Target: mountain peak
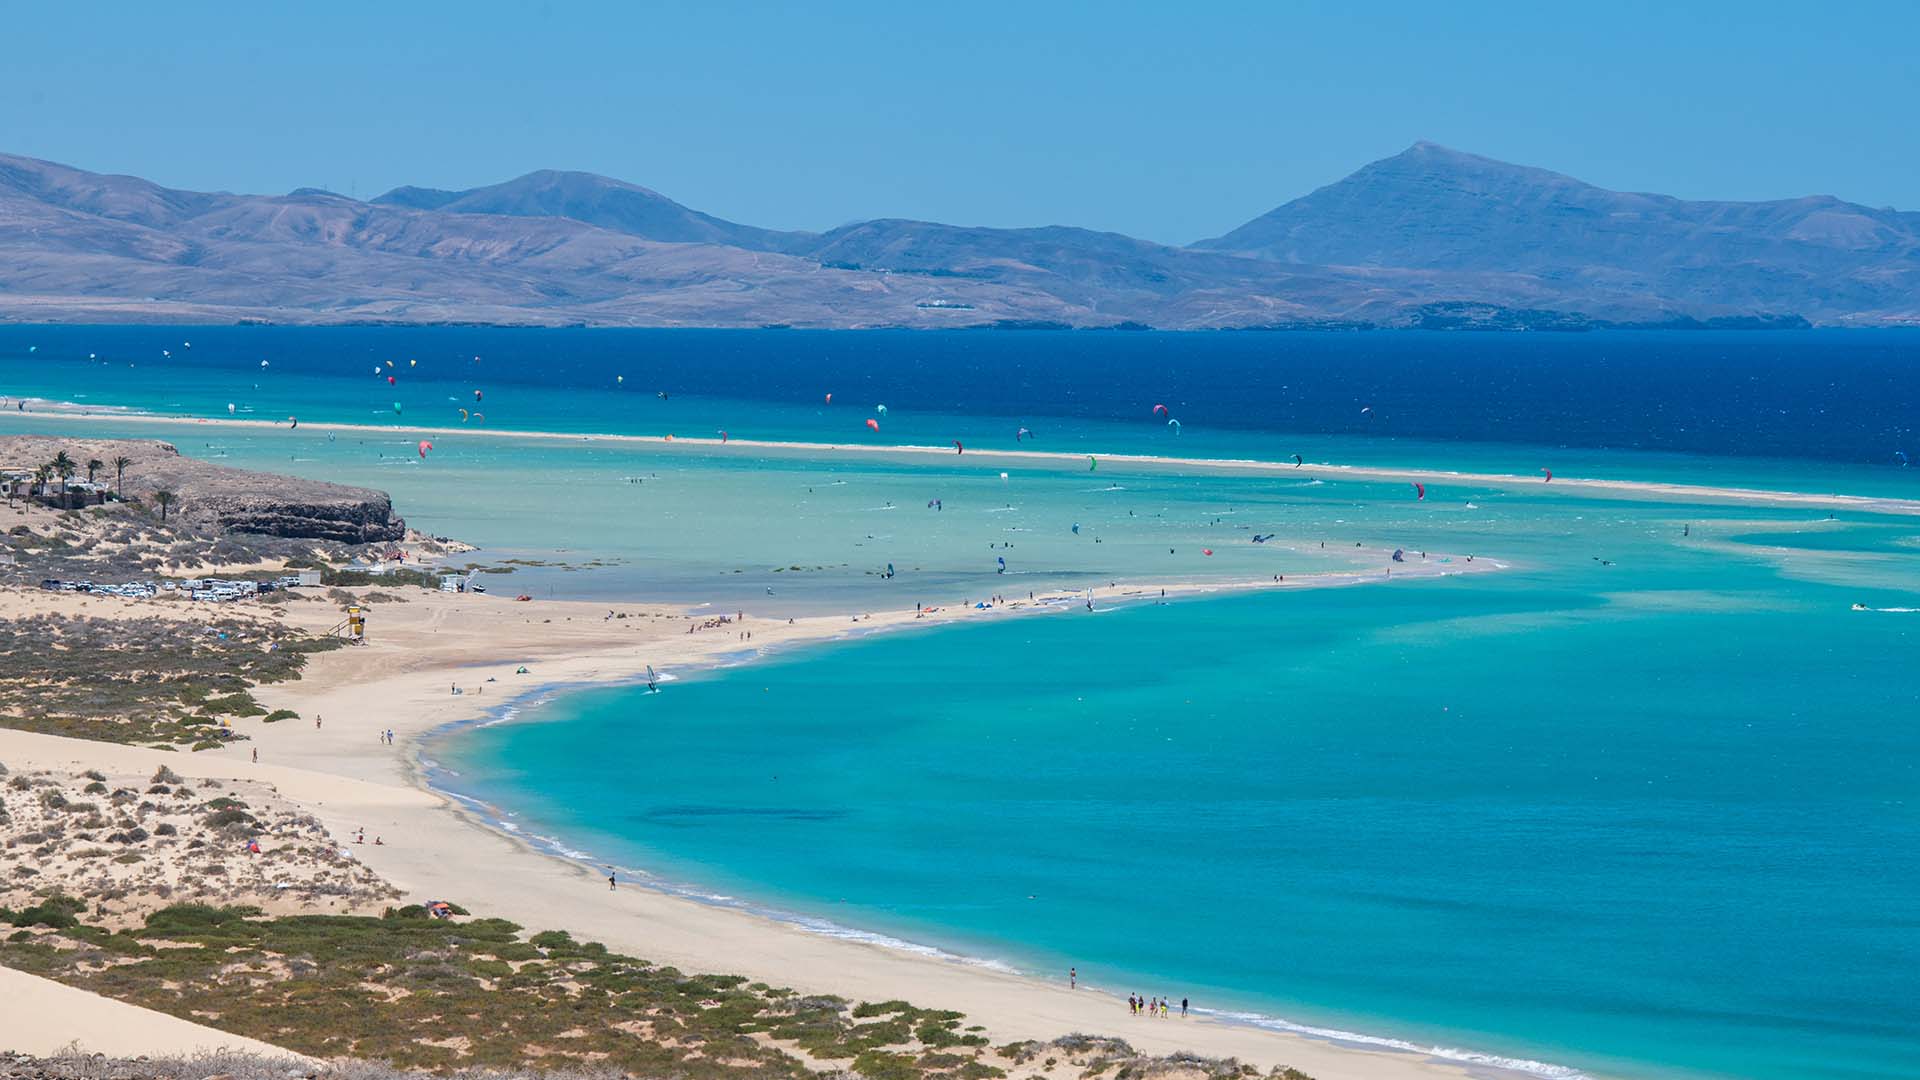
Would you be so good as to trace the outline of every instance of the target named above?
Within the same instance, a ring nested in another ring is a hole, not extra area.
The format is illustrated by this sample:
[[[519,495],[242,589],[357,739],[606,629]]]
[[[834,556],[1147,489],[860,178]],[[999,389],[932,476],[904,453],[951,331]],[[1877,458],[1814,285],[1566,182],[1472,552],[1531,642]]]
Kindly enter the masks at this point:
[[[1590,186],[1572,177],[1543,168],[1517,164],[1452,148],[1426,140],[1418,140],[1398,154],[1370,163],[1330,187],[1351,182],[1371,174],[1419,174],[1500,178],[1505,181],[1521,183]]]
[[[541,169],[492,185],[460,191],[409,187],[397,188],[376,199],[376,203],[443,212],[537,218],[563,218],[651,241],[670,243],[715,243],[756,250],[779,251],[796,250],[805,234],[784,233],[741,225],[692,210],[651,189],[622,180],[584,171]]]
[[[500,189],[545,190],[560,190],[582,194],[599,191],[624,191],[664,200],[665,196],[644,186],[599,174],[577,170],[542,169],[529,172],[494,187]]]
[[[1504,165],[1509,164],[1482,155],[1460,150],[1427,139],[1417,139],[1396,157],[1419,157],[1433,159],[1447,159],[1480,162],[1487,162]]]
[[[1884,254],[1911,262],[1920,242],[1917,217],[1817,198],[1756,202],[1691,202],[1667,196],[1607,190],[1560,173],[1462,152],[1424,140],[1195,247],[1298,264],[1493,276],[1527,275],[1560,290],[1585,282],[1592,288],[1642,290],[1677,296],[1701,289],[1700,267],[1716,267],[1728,309],[1781,285],[1746,278],[1756,264],[1796,267],[1793,276],[1809,281],[1815,267]]]

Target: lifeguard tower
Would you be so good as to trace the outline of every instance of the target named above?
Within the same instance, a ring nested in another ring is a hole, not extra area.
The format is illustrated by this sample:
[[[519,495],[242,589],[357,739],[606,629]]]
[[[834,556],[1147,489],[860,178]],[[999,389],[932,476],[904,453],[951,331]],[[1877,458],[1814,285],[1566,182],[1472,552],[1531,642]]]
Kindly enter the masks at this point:
[[[357,605],[348,605],[346,619],[332,629],[333,634],[344,638],[350,644],[364,644],[366,639],[366,615],[364,607]]]

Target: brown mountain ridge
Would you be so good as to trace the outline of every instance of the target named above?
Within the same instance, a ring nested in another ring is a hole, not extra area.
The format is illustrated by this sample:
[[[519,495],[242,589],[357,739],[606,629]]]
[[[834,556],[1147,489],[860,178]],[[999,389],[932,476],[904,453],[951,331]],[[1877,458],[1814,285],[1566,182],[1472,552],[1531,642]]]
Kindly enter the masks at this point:
[[[366,202],[311,188],[275,196],[183,191],[24,157],[0,155],[0,317],[14,321],[371,322],[753,327],[1151,326],[1169,329],[1383,326],[1583,327],[1597,325],[1896,325],[1920,322],[1920,213],[1872,209],[1825,196],[1767,202],[1697,202],[1601,189],[1562,175],[1420,143],[1214,238],[1183,248],[1073,227],[981,228],[882,218],[817,233],[768,230],[712,217],[638,185],[585,173],[546,171],[463,192],[403,186]]]

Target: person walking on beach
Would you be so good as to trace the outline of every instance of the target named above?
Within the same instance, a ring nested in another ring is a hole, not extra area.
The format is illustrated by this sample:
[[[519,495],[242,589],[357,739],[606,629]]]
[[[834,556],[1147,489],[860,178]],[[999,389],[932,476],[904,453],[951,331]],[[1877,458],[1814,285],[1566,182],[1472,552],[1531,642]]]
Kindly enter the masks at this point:
[[[1181,1005],[1181,1015],[1184,1019],[1188,1016],[1189,1008],[1189,998],[1183,997]]]
[[[252,762],[257,764],[259,760],[258,749],[254,748],[252,751]]]
[[[1070,989],[1077,989],[1077,967],[1070,967],[1069,977]]]
[[[615,891],[617,886],[617,878],[616,871],[610,865],[608,875],[609,891]]]

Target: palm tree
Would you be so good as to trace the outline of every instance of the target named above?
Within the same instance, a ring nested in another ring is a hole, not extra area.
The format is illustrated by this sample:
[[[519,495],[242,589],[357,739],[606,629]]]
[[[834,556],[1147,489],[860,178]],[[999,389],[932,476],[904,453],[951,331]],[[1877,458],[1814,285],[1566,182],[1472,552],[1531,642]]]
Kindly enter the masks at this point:
[[[47,487],[53,475],[53,470],[50,465],[42,464],[36,468],[34,475],[34,493],[45,498]]]
[[[122,486],[123,476],[125,468],[132,463],[132,458],[125,456],[117,456],[112,463],[116,471],[116,496],[123,495]]]
[[[87,477],[87,481],[90,485],[94,481],[96,472],[105,467],[105,463],[99,459],[95,458],[91,458],[86,462]]]
[[[153,499],[160,509],[162,522],[166,521],[170,507],[177,502],[177,496],[170,490],[162,489],[155,492]]]
[[[49,464],[52,469],[58,476],[61,482],[61,502],[63,507],[69,506],[68,491],[68,482],[79,467],[65,451],[60,451]]]

